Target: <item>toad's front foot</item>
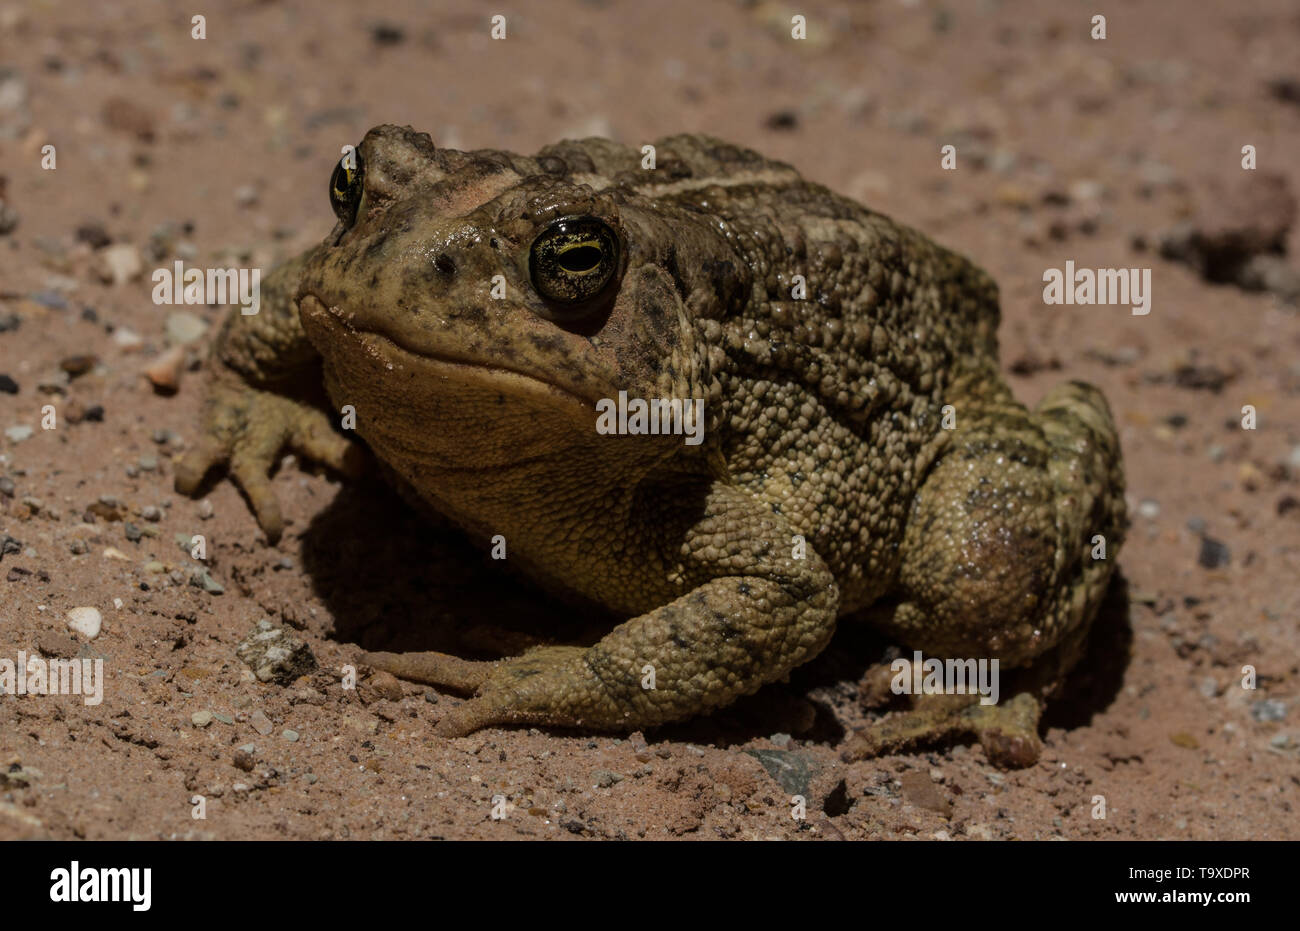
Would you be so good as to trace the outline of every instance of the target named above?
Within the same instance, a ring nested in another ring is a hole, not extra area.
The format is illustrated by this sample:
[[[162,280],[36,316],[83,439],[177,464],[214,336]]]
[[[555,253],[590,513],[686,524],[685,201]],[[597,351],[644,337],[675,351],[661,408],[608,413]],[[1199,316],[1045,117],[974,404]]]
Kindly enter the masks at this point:
[[[362,448],[337,433],[323,411],[295,399],[250,387],[231,375],[214,378],[205,401],[201,439],[175,465],[175,489],[182,494],[195,494],[209,469],[225,463],[233,480],[245,493],[260,525],[271,543],[277,542],[283,530],[283,518],[269,475],[282,450],[287,449],[353,477],[363,471],[364,455]]]

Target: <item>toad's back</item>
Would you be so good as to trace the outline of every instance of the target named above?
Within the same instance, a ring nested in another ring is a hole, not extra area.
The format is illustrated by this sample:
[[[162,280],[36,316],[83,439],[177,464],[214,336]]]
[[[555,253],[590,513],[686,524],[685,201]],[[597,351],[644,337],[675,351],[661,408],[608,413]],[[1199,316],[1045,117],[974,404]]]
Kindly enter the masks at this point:
[[[567,141],[542,152],[589,169],[573,179],[652,202],[659,212],[681,211],[707,218],[733,248],[741,274],[720,277],[714,305],[702,307],[697,319],[704,339],[725,351],[726,365],[719,367],[722,447],[733,479],[779,507],[832,566],[850,607],[871,602],[890,587],[896,570],[900,527],[935,449],[943,405],[957,401],[951,390],[955,379],[989,375],[998,386],[996,334],[999,318],[997,287],[984,270],[911,229],[801,177],[791,166],[702,135],[678,135],[658,142],[653,173],[642,168],[642,152],[602,140]]]

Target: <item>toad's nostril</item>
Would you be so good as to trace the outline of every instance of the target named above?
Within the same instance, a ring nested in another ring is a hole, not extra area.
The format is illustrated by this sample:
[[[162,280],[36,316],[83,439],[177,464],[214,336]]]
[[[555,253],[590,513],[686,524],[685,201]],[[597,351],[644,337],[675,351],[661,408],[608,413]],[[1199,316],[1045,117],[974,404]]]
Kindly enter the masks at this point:
[[[448,278],[454,276],[457,270],[456,263],[451,257],[444,253],[437,255],[433,262],[435,269],[443,276]]]

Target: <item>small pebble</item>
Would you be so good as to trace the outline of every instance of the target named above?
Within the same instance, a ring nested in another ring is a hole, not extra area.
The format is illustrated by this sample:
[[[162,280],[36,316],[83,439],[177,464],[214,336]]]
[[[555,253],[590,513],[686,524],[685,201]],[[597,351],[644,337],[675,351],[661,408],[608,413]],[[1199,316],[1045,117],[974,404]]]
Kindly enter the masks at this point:
[[[1263,699],[1253,703],[1251,707],[1251,715],[1257,721],[1266,723],[1283,721],[1287,713],[1287,706],[1283,701],[1276,699]]]
[[[173,392],[179,388],[185,357],[185,347],[177,344],[155,358],[143,370],[144,374],[157,390],[164,392]]]
[[[250,717],[249,723],[256,731],[264,736],[269,735],[272,731],[274,726],[264,712],[259,709],[253,713]]]
[[[139,335],[129,328],[125,327],[119,327],[113,331],[112,340],[118,347],[125,349],[133,349],[142,345],[143,340]]]
[[[98,609],[88,606],[71,608],[67,613],[67,621],[69,629],[87,639],[94,639],[100,633],[102,624],[102,615]]]
[[[14,443],[19,443],[25,441],[33,435],[34,431],[32,427],[25,425],[17,425],[5,429],[5,436]]]
[[[208,328],[208,324],[203,319],[188,311],[176,311],[168,315],[165,325],[165,330],[168,341],[174,345],[187,345],[202,339]]]
[[[1198,564],[1204,568],[1213,569],[1228,565],[1230,561],[1230,551],[1227,545],[1206,535],[1201,541],[1201,546],[1198,558]]]
[[[290,742],[296,742],[299,738],[299,733],[295,730],[286,728],[283,732],[282,735],[284,739]]]
[[[143,271],[143,263],[140,253],[132,244],[120,243],[105,247],[97,255],[98,260],[96,270],[102,280],[115,286],[124,284],[139,276]]]
[[[199,727],[206,727],[211,723],[213,716],[210,711],[203,710],[195,712],[191,715],[191,721],[194,726]]]
[[[210,573],[205,569],[196,569],[191,573],[190,580],[190,584],[195,587],[202,588],[204,591],[214,595],[222,595],[225,591],[224,586],[211,577]]]

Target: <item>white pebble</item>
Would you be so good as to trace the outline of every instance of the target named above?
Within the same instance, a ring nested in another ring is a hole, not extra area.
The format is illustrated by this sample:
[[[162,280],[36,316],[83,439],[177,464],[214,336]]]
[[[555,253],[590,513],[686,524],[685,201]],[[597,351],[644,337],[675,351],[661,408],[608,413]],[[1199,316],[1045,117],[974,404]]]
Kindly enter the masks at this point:
[[[102,616],[99,610],[93,607],[77,607],[67,611],[68,626],[70,630],[81,635],[87,639],[94,639],[100,632],[102,624]]]

